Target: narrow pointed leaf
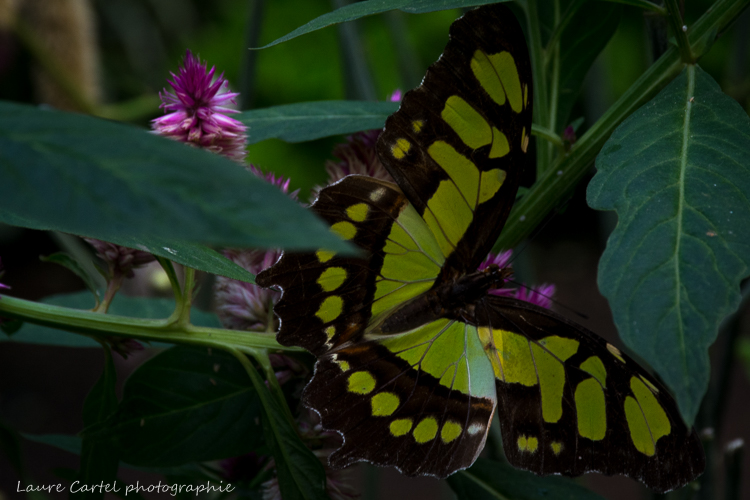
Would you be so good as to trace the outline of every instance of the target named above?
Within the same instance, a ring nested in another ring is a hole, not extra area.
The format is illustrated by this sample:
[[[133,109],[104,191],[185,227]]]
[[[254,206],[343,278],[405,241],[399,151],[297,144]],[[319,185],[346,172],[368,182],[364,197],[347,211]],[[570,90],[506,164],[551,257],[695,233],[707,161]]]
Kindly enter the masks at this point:
[[[270,47],[297,37],[335,24],[358,19],[364,17],[393,10],[400,10],[407,13],[424,13],[457,8],[466,8],[493,3],[497,3],[497,0],[369,0],[349,4],[334,11],[323,15],[294,30],[288,34],[260,48],[262,49]]]
[[[532,473],[519,470],[506,464],[479,458],[471,468],[461,471],[449,477],[447,481],[459,500],[544,500],[553,498],[559,500],[604,500],[600,496],[590,491],[567,478],[552,476],[541,477]]]
[[[57,252],[47,256],[40,256],[40,260],[44,262],[57,264],[66,268],[78,276],[83,282],[98,302],[99,298],[99,294],[96,285],[92,276],[88,274],[85,270],[75,259],[72,255],[64,252]]]
[[[119,454],[108,442],[94,442],[88,439],[84,438],[82,442],[82,450],[80,460],[80,469],[77,479],[80,484],[90,485],[95,484],[112,484],[116,479],[119,462]],[[105,366],[102,374],[86,398],[83,408],[83,418],[84,426],[91,426],[103,421],[113,413],[117,407],[118,402],[115,392],[117,377],[110,349],[105,349]],[[75,492],[71,491],[70,498],[92,500],[104,498],[106,492],[102,489],[89,490],[81,488]]]
[[[708,347],[715,340],[720,322],[737,308],[740,301],[739,282],[750,273],[750,234],[747,230],[750,212],[750,118],[734,100],[723,94],[717,84],[697,66],[689,66],[651,101],[634,113],[618,127],[596,159],[597,173],[588,188],[588,204],[597,210],[616,210],[619,223],[610,237],[599,265],[599,288],[609,301],[622,339],[654,368],[674,391],[685,421],[692,423],[708,383],[709,371]]]
[[[148,237],[220,246],[245,247],[328,248],[345,252],[351,247],[330,233],[324,223],[275,188],[226,158],[172,141],[133,127],[76,114],[4,102],[0,103],[0,221],[13,225],[46,230],[50,229],[119,243],[128,238],[137,241]]]
[[[286,414],[280,404],[265,387],[261,387],[264,411],[262,415],[263,433],[274,458],[281,495],[285,500],[324,500],[329,499],[325,489],[326,483],[325,471],[320,461],[305,445],[301,440],[296,429],[292,427]]]
[[[249,143],[253,144],[271,138],[275,138],[290,142],[302,142],[340,134],[350,134],[359,131],[382,128],[387,117],[398,109],[398,103],[390,102],[346,101],[314,101],[256,109],[244,112],[236,117],[249,127]]]
[[[221,351],[179,346],[167,350],[143,364],[126,382],[122,401],[115,414],[102,425],[97,425],[85,430],[82,437],[98,442],[110,442],[120,453],[123,461],[133,465],[152,467],[171,466],[197,461],[206,461],[241,455],[253,450],[262,442],[260,423],[260,404],[255,390],[248,382],[246,373],[236,359]]]
[[[646,0],[603,0],[612,3],[618,3],[653,11],[662,14],[666,13],[664,7],[662,7]]]

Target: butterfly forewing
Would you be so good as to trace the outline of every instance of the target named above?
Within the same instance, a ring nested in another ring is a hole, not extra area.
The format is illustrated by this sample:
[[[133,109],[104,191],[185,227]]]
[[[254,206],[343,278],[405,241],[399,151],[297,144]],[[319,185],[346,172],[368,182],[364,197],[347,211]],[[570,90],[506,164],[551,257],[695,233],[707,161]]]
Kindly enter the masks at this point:
[[[515,198],[525,158],[531,129],[532,103],[531,71],[528,54],[522,31],[513,14],[505,6],[495,5],[471,11],[452,25],[449,42],[441,58],[429,68],[421,86],[405,94],[400,110],[389,118],[377,144],[378,153],[383,163],[436,236],[447,261],[443,271],[447,278],[475,270],[497,239]]]
[[[363,248],[363,257],[345,257],[323,250],[312,253],[284,253],[275,266],[257,275],[256,282],[262,286],[280,286],[284,293],[274,309],[281,322],[278,338],[280,344],[302,346],[317,356],[344,342],[358,340],[373,315],[382,316],[392,308],[429,289],[439,272],[443,261],[435,243],[424,239],[418,248],[411,232],[426,232],[413,225],[425,226],[398,187],[391,183],[364,176],[349,176],[323,190],[311,208],[331,225],[331,231]]]

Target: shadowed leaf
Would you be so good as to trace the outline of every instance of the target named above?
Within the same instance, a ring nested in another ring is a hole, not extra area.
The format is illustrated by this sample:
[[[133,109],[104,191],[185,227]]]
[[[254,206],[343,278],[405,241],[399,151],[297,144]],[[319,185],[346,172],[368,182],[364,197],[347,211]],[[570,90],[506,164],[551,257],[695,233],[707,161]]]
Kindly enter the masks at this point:
[[[697,66],[690,66],[650,102],[635,112],[617,128],[596,159],[597,173],[588,188],[588,202],[593,209],[617,211],[618,222],[599,264],[599,287],[610,303],[616,324],[624,342],[654,367],[673,390],[685,420],[692,424],[708,382],[709,372],[708,348],[716,337],[720,321],[737,308],[740,300],[739,284],[750,268],[750,233],[746,230],[750,216],[750,118],[735,101],[722,93],[717,84]]]

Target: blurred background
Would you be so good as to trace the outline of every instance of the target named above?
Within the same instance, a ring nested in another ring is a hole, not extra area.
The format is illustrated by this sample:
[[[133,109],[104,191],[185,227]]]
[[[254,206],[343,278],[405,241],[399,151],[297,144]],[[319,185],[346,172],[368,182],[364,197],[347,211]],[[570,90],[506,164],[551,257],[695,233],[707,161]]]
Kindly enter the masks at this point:
[[[393,12],[314,32],[265,50],[248,51],[272,41],[320,15],[348,3],[344,0],[222,0],[215,2],[189,0],[0,0],[0,99],[56,107],[148,127],[150,120],[160,115],[158,95],[189,49],[223,73],[234,91],[240,92],[239,110],[307,101],[338,99],[386,100],[395,89],[407,90],[418,85],[427,67],[439,57],[446,43],[449,24],[461,13],[455,10],[418,15]],[[526,283],[555,283],[559,310],[581,313],[576,320],[620,346],[606,301],[599,293],[596,284],[597,262],[616,219],[613,214],[593,212],[585,203],[586,179],[529,243],[517,249],[516,271]],[[98,350],[35,346],[0,341],[0,423],[29,434],[74,434],[82,430],[81,409],[85,396],[102,371],[103,359]],[[583,118],[578,137],[642,74],[665,44],[658,22],[638,9],[625,6],[616,32],[594,64],[573,107],[572,120]],[[89,252],[72,237],[0,225],[0,255],[6,271],[1,281],[12,287],[8,294],[33,300],[83,289],[82,281],[65,269],[38,259],[56,251]],[[709,407],[721,409],[719,420],[710,421],[704,412],[698,426],[711,421],[718,477],[724,476],[723,450],[730,441],[740,438],[750,441],[750,407],[745,403],[750,391],[750,350],[738,347],[750,343],[750,314],[743,312],[731,333],[723,333],[713,350],[714,393],[721,395]],[[343,136],[296,144],[271,139],[248,147],[248,160],[259,167],[291,178],[291,190],[301,189],[300,198],[306,200],[312,187],[326,182],[325,161],[333,159],[332,150]],[[745,12],[699,63],[744,109],[750,110],[750,12]],[[366,499],[453,498],[448,486],[436,480],[403,478],[397,472],[363,465],[352,468],[351,478]],[[78,464],[78,457],[48,446],[23,440],[22,451],[31,475],[39,484],[55,483]],[[580,480],[609,499],[651,498],[644,487],[632,480],[589,474]],[[146,268],[122,294],[165,294],[157,272]],[[19,479],[4,455],[0,454],[0,500],[22,498],[15,488]],[[124,360],[116,356],[120,383],[153,352],[146,350]],[[684,7],[687,26],[712,5],[709,0],[693,0]],[[120,477],[127,482],[157,482],[159,478],[122,467]],[[211,276],[202,276],[201,306],[210,309]],[[741,498],[750,499],[750,461],[745,460]]]

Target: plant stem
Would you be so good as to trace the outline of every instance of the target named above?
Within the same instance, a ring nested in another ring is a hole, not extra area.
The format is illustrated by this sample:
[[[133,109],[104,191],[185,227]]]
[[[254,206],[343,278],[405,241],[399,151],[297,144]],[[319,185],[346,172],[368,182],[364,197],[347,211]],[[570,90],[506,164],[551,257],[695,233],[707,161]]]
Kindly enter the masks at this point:
[[[529,50],[532,64],[533,94],[534,98],[533,105],[534,122],[546,127],[549,122],[549,114],[547,80],[546,68],[544,63],[545,57],[541,35],[537,0],[527,0],[523,5],[525,11],[529,41]],[[537,157],[537,172],[543,172],[547,170],[548,160],[546,153],[548,149],[548,144],[538,141],[536,145]]]
[[[545,59],[544,64],[549,65],[549,58],[554,48],[559,46],[559,41],[563,32],[579,9],[586,0],[574,0],[568,7],[565,12],[565,13],[560,21],[555,23],[554,29],[547,43],[545,51]]]
[[[682,61],[687,64],[693,64],[695,61],[687,34],[687,26],[685,26],[676,0],[666,0],[666,6],[669,13],[669,21],[672,26],[677,43],[682,57]]]
[[[301,348],[280,346],[272,335],[257,332],[229,330],[218,328],[200,327],[188,324],[182,326],[173,318],[155,320],[151,319],[133,318],[73,309],[29,301],[3,295],[0,299],[0,316],[15,318],[27,322],[75,333],[97,336],[117,336],[149,342],[162,342],[224,348],[268,349],[276,351],[292,351],[301,352]]]
[[[549,107],[547,127],[554,132],[556,130],[559,94],[560,66],[560,44],[555,44],[551,49],[551,62],[552,66],[550,75],[549,88]],[[559,0],[554,0],[554,26],[558,25],[560,21],[560,4]],[[549,166],[554,157],[554,151],[553,144],[547,143],[546,151],[547,157],[546,165]],[[537,165],[537,177],[544,173]]]
[[[177,308],[179,311],[178,323],[183,326],[188,326],[190,323],[190,313],[192,304],[194,287],[195,287],[195,269],[187,267],[184,267],[184,278],[181,299]]]
[[[542,126],[536,124],[532,124],[532,134],[539,138],[543,138],[550,143],[558,147],[563,147],[563,142],[561,137],[553,131],[549,129]]]
[[[265,374],[269,389],[279,402],[284,409],[290,422],[295,425],[294,418],[289,407],[286,403],[285,397],[272,366],[268,354],[267,350],[249,349],[240,348],[240,350],[250,355],[259,363]]]

